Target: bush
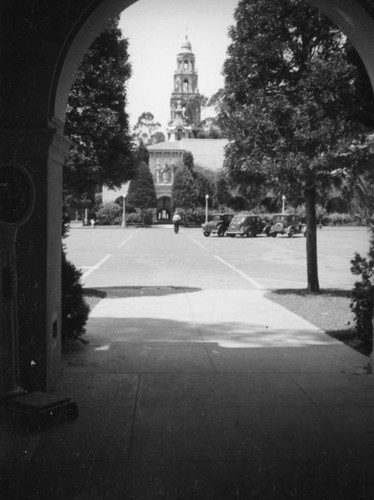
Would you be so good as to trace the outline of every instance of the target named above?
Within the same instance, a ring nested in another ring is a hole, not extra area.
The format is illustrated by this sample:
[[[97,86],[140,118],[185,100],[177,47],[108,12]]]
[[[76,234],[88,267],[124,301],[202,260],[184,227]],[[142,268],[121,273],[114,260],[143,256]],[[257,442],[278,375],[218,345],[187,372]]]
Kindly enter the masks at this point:
[[[99,225],[120,225],[122,222],[122,207],[116,203],[106,203],[101,206],[98,210],[96,214],[96,223]]]
[[[201,225],[204,221],[205,223],[205,209],[201,207],[197,207],[193,209],[189,209],[185,210],[185,213],[186,225]]]
[[[154,212],[153,209],[144,209],[142,212],[142,216],[143,224],[146,225],[152,225],[153,223]]]
[[[355,222],[357,223],[357,219],[353,216],[347,213],[343,213],[333,212],[332,213],[321,216],[324,224],[336,225],[351,224]]]
[[[353,289],[351,293],[351,302],[350,307],[353,313],[357,336],[363,343],[368,350],[372,350],[373,340],[373,327],[374,289],[373,279],[374,271],[374,236],[373,227],[370,228],[371,234],[369,251],[367,257],[363,257],[357,252],[351,262],[351,272],[355,275],[361,277],[360,281],[356,281]]]
[[[191,225],[201,225],[205,220],[205,209],[201,207],[194,208],[176,208],[182,220],[182,224],[186,226]]]
[[[136,209],[136,211],[128,214],[126,216],[126,221],[128,224],[147,225],[151,225],[153,224],[154,214],[154,210],[152,209]]]
[[[142,218],[140,212],[133,212],[126,215],[126,222],[130,224],[141,224],[142,222]]]
[[[83,341],[80,337],[86,332],[85,327],[88,317],[89,311],[89,307],[86,302],[83,295],[83,288],[80,280],[82,274],[66,257],[66,253],[64,244],[62,248],[61,287],[61,304],[62,308],[61,317],[61,328],[62,342],[65,343],[70,340],[78,340]],[[67,238],[69,227],[69,217],[64,211],[62,221],[62,238]]]
[[[82,285],[80,281],[82,273],[71,262],[67,260],[65,252],[63,250],[62,259],[62,315],[61,324],[62,342],[65,343],[70,340],[78,340],[82,341],[81,337],[86,331],[85,327],[88,317],[89,311],[89,307],[84,298]]]

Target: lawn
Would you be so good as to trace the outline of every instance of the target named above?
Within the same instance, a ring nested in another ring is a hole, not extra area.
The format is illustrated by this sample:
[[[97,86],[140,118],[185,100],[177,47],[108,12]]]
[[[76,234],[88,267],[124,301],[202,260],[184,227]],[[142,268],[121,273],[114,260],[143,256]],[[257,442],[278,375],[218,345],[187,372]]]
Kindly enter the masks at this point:
[[[309,322],[323,330],[329,335],[334,338],[345,343],[350,347],[366,355],[370,354],[360,340],[356,338],[354,327],[353,315],[350,309],[350,291],[331,289],[321,290],[318,294],[314,293],[310,293],[306,290],[284,289],[267,292],[266,297],[293,312]]]

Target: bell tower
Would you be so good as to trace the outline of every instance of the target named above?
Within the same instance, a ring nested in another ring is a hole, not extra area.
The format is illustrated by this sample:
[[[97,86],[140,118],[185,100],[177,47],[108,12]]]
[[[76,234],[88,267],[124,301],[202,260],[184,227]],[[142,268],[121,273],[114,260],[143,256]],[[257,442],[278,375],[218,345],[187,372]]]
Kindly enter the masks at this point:
[[[198,88],[198,75],[195,66],[195,55],[193,54],[191,44],[186,36],[179,53],[177,55],[177,67],[174,73],[174,89],[171,95],[170,104],[170,121],[167,131],[169,140],[179,140],[183,138],[189,138],[193,137],[193,127],[198,125],[201,119],[201,97]]]

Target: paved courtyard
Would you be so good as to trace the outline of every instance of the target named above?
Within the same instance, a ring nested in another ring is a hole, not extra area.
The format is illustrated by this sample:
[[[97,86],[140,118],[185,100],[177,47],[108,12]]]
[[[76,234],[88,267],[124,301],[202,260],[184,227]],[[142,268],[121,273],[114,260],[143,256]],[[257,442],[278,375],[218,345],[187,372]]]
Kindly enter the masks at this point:
[[[29,434],[3,423],[0,428],[0,498],[13,499],[181,499],[368,500],[374,498],[374,385],[368,358],[326,335],[319,329],[264,297],[267,289],[305,287],[305,238],[204,238],[199,229],[184,229],[176,236],[170,228],[112,229],[73,229],[67,242],[69,258],[82,269],[85,287],[100,290],[102,298],[91,312],[86,335],[89,342],[64,353],[64,371],[54,393],[71,396],[79,406],[79,417]],[[349,288],[353,284],[348,265],[354,251],[367,252],[367,232],[354,229],[345,231],[323,230],[319,233],[320,279],[323,288]]]

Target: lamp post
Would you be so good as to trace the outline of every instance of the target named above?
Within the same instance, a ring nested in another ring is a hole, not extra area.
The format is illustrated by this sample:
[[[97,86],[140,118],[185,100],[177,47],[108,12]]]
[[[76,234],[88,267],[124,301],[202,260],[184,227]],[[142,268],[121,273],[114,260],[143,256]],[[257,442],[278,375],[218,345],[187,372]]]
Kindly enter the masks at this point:
[[[122,196],[123,202],[122,219],[122,223],[121,225],[122,229],[126,228],[126,213],[125,215],[126,209],[126,197],[124,196]]]
[[[282,212],[284,215],[285,211],[285,207],[286,197],[284,194],[282,197]]]
[[[209,222],[208,221],[208,204],[209,196],[207,193],[205,196],[206,203],[205,212],[205,223]]]

